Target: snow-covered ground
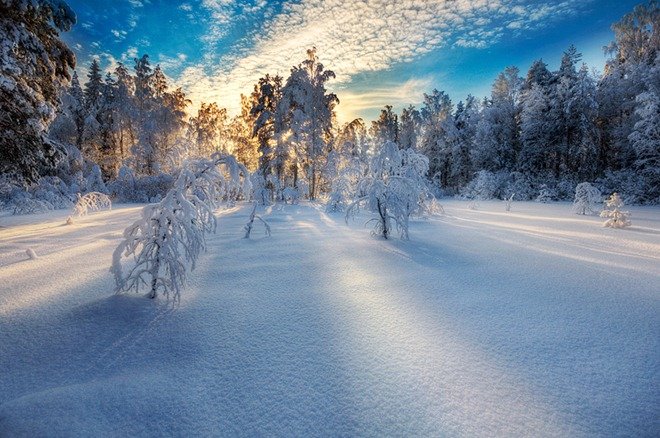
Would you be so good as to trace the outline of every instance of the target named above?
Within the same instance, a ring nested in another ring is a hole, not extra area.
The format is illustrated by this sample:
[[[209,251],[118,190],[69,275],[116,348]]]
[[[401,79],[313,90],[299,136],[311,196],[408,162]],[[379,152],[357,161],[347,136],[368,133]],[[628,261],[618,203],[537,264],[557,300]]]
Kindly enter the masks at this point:
[[[621,230],[602,228],[602,218],[572,215],[569,204],[515,203],[508,214],[501,202],[481,202],[476,211],[467,208],[467,202],[445,201],[445,216],[411,223],[411,241],[373,239],[363,225],[365,216],[345,226],[341,214],[327,214],[313,205],[288,206],[264,213],[272,228],[272,237],[263,237],[258,224],[250,241],[242,238],[249,207],[243,206],[219,212],[219,227],[176,306],[137,295],[113,296],[113,281],[108,269],[122,230],[140,215],[138,206],[124,206],[78,219],[74,225],[64,225],[68,212],[0,219],[0,436],[159,436],[163,435],[406,436],[652,436],[660,432],[660,208],[631,208],[633,227]],[[29,260],[26,249],[32,248],[39,258]]]

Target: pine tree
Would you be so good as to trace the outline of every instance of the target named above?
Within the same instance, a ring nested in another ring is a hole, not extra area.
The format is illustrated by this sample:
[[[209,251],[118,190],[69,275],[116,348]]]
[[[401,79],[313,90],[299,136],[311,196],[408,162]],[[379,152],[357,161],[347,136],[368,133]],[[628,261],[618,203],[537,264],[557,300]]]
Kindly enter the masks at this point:
[[[99,62],[97,58],[93,58],[87,76],[88,79],[85,85],[85,89],[84,93],[85,99],[85,108],[90,114],[99,108],[103,92],[103,79]]]
[[[522,81],[518,75],[520,71],[515,67],[509,67],[499,74],[492,87],[491,96],[483,106],[482,115],[477,127],[475,138],[475,147],[473,157],[476,168],[495,172],[504,170],[509,171],[513,170],[517,163],[517,155],[519,148],[518,121],[519,115],[518,102]]]
[[[36,0],[28,2],[20,0],[0,0],[0,58],[2,65],[0,76],[0,173],[7,175],[16,182],[26,184],[36,182],[40,176],[53,171],[65,154],[64,148],[45,137],[48,127],[56,115],[55,110],[58,104],[58,93],[70,80],[69,69],[75,68],[75,55],[59,38],[59,33],[69,30],[76,22],[75,14],[63,0]]]
[[[636,154],[636,158],[634,163],[634,167],[645,179],[645,194],[646,200],[656,203],[660,200],[660,100],[659,95],[654,92],[641,93],[637,98],[638,105],[636,113],[640,120],[634,125],[634,130],[629,137]]]
[[[468,183],[473,173],[472,154],[472,150],[475,139],[476,131],[479,120],[479,113],[478,102],[473,96],[469,95],[466,99],[466,103],[460,102],[457,106],[455,117],[455,121],[457,133],[457,139],[454,143],[452,153],[452,174],[451,174],[454,190],[457,191]]]

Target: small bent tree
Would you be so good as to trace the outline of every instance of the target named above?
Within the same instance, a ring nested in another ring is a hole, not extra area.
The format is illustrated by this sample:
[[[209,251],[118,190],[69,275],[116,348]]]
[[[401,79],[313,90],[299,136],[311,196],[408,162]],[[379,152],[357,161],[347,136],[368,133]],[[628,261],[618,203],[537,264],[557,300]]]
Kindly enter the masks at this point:
[[[598,189],[587,182],[584,182],[577,185],[575,191],[575,197],[573,203],[573,211],[577,214],[586,215],[595,213],[594,208],[594,204],[600,203],[602,199],[601,193]]]
[[[427,210],[433,198],[428,189],[426,183],[425,176],[428,171],[428,160],[424,155],[416,153],[411,149],[399,150],[395,143],[387,141],[372,160],[367,174],[358,182],[358,193],[362,194],[347,207],[346,214],[346,221],[359,212],[360,207],[364,205],[368,209],[378,215],[369,222],[375,222],[372,234],[382,236],[388,240],[395,226],[398,231],[401,239],[407,240],[409,236],[408,228],[410,214],[421,213]]]
[[[624,204],[617,192],[613,193],[609,199],[605,201],[606,207],[600,214],[600,216],[608,219],[603,225],[604,227],[619,228],[623,228],[631,225],[630,214],[628,211],[622,211],[621,208]]]
[[[253,208],[248,221],[244,227],[246,232],[243,238],[249,239],[253,228],[255,219],[257,219],[263,224],[265,231],[266,236],[271,236],[271,230],[269,225],[261,216],[256,213],[258,202],[255,201]]]
[[[250,193],[249,171],[243,165],[237,162],[233,156],[217,154],[210,160],[197,160],[186,163],[174,185],[160,202],[145,206],[140,219],[124,230],[124,239],[114,251],[111,271],[114,275],[117,293],[131,290],[138,291],[144,287],[148,289],[150,298],[155,298],[160,291],[168,300],[171,294],[174,301],[179,301],[181,288],[185,282],[187,272],[194,269],[198,256],[205,247],[205,235],[216,230],[216,219],[213,213],[214,207],[219,200],[233,200]],[[124,265],[131,265],[125,273]],[[125,260],[132,259],[132,263]]]

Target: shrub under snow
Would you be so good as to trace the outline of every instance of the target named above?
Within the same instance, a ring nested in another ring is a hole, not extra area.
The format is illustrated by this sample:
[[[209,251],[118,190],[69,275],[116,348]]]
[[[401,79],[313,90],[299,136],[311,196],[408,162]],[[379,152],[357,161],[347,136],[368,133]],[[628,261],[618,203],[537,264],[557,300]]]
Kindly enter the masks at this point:
[[[595,214],[594,205],[600,203],[602,199],[601,193],[598,189],[587,182],[584,182],[577,185],[575,189],[575,196],[573,204],[573,211],[577,214],[585,215],[588,214]]]
[[[624,203],[616,192],[611,195],[611,196],[605,203],[606,207],[600,214],[600,216],[608,219],[603,225],[604,227],[619,228],[623,228],[631,225],[630,216],[629,212],[620,210]]]
[[[346,220],[357,213],[362,205],[379,216],[369,221],[374,223],[372,234],[382,236],[387,239],[391,234],[394,226],[402,239],[409,239],[408,221],[411,214],[423,212],[429,204],[430,196],[426,183],[425,176],[428,171],[428,159],[423,155],[416,153],[412,149],[400,150],[395,143],[387,141],[373,158],[367,175],[358,182],[358,192],[366,194],[357,199],[346,209]]]

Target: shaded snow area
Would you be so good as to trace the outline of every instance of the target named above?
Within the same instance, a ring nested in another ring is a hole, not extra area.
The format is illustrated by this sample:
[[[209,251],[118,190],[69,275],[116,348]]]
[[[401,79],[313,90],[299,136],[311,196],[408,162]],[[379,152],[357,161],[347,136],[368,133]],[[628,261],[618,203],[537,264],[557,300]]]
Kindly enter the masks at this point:
[[[631,208],[632,227],[620,230],[603,228],[601,217],[573,215],[570,204],[514,203],[507,213],[502,202],[482,202],[473,210],[463,201],[446,201],[444,217],[411,221],[409,242],[371,238],[363,216],[346,226],[342,214],[327,214],[313,205],[287,206],[258,212],[271,224],[271,238],[256,227],[250,240],[241,238],[251,208],[247,205],[219,212],[218,233],[209,237],[208,247],[175,306],[136,294],[115,296],[109,266],[123,228],[139,217],[139,208],[124,206],[77,219],[73,225],[65,225],[67,212],[0,218],[0,436],[245,436],[268,435],[293,436],[652,436],[660,431],[660,208]],[[25,255],[28,247],[39,256],[34,260]]]

